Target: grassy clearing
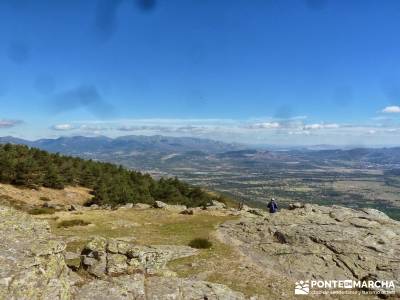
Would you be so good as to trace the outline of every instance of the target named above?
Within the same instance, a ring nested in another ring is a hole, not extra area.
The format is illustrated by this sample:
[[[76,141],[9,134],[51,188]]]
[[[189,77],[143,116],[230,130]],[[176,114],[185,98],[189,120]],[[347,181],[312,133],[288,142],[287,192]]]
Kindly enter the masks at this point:
[[[162,210],[151,209],[147,210],[122,209],[113,211],[107,210],[97,210],[80,212],[79,219],[85,222],[93,224],[90,226],[81,226],[65,227],[59,226],[62,222],[71,220],[77,214],[74,212],[57,212],[56,214],[59,218],[57,221],[50,219],[49,222],[54,233],[67,239],[75,239],[70,248],[70,250],[79,250],[91,236],[97,235],[108,238],[125,237],[133,237],[140,244],[158,244],[187,245],[195,238],[201,238],[208,239],[218,224],[233,218],[225,216],[214,216],[207,214],[183,215]],[[46,218],[43,216],[37,216],[40,218]]]

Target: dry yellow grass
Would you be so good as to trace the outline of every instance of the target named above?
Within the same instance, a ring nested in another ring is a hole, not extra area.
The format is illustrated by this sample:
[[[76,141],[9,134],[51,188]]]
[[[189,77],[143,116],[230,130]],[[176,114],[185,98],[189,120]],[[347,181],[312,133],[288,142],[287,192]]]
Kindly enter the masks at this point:
[[[22,202],[28,205],[41,205],[45,202],[40,198],[48,198],[50,203],[62,205],[75,204],[82,204],[92,197],[89,193],[91,190],[81,187],[67,187],[62,190],[56,190],[43,187],[37,190],[33,189],[23,188],[16,187],[8,184],[0,184],[0,195],[4,195],[13,198],[17,202]]]
[[[54,233],[65,238],[67,240],[80,240],[82,246],[91,236],[98,235],[108,238],[123,237],[135,238],[136,241],[141,244],[159,244],[186,245],[194,238],[208,238],[219,224],[235,217],[229,216],[219,216],[204,212],[193,215],[184,215],[159,209],[148,209],[144,210],[126,209],[119,209],[117,210],[92,210],[72,212],[64,211],[60,211],[51,216],[42,215],[36,217],[44,219],[48,219]],[[58,227],[59,222],[77,219],[92,223],[88,226],[80,227],[62,228]],[[54,216],[58,217],[55,222]]]

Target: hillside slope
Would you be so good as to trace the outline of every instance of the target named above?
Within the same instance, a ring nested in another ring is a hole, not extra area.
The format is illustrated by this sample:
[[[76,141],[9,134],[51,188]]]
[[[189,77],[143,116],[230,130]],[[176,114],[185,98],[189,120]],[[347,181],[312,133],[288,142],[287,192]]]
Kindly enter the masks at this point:
[[[153,204],[156,199],[169,203],[191,206],[207,205],[211,203],[212,196],[199,188],[191,186],[174,178],[156,180],[146,174],[126,169],[121,166],[77,158],[52,154],[38,149],[20,145],[5,144],[0,146],[0,182],[33,189],[44,187],[58,189],[62,189],[66,186],[79,186],[93,190],[93,196],[88,204],[107,204],[113,206],[128,203],[135,203],[139,202]]]

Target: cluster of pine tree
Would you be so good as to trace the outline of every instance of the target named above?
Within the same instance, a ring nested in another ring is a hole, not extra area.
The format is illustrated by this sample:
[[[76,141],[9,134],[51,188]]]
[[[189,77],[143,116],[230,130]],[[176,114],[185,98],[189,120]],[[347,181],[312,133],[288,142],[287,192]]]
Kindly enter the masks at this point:
[[[90,203],[115,205],[129,203],[152,203],[157,200],[173,204],[183,204],[191,207],[208,205],[211,201],[211,196],[199,188],[191,186],[174,178],[163,178],[157,181],[147,174],[126,169],[113,164],[80,159],[76,157],[63,156],[59,154],[52,154],[38,149],[20,145],[5,144],[0,146],[0,182],[32,188],[37,188],[42,186],[57,189],[63,189],[66,185],[73,186],[82,186],[92,189],[94,196]]]

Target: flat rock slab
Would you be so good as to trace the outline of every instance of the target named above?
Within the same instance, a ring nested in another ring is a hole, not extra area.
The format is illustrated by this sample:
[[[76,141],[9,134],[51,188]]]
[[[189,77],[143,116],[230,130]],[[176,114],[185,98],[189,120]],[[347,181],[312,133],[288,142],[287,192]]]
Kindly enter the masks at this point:
[[[92,299],[101,300],[145,300],[145,287],[144,283],[145,279],[144,275],[140,274],[136,274],[132,275],[129,275],[112,278],[110,278],[107,280],[94,280],[84,285],[77,289],[73,295],[73,298],[78,300],[94,300]]]
[[[99,300],[161,300],[167,299],[178,300],[204,299],[213,300],[220,300],[224,299],[235,300],[239,300],[246,299],[242,293],[233,291],[225,286],[204,281],[191,280],[172,277],[162,277],[156,276],[146,277],[141,274],[135,274],[100,280],[95,280],[88,283],[79,288],[75,293],[73,298],[78,300],[90,300],[94,299]]]
[[[199,299],[217,300],[224,299],[237,300],[246,299],[243,294],[232,290],[223,285],[211,283],[204,281],[197,281],[178,278],[156,277],[151,277],[146,280],[147,299],[172,299],[176,300]]]

